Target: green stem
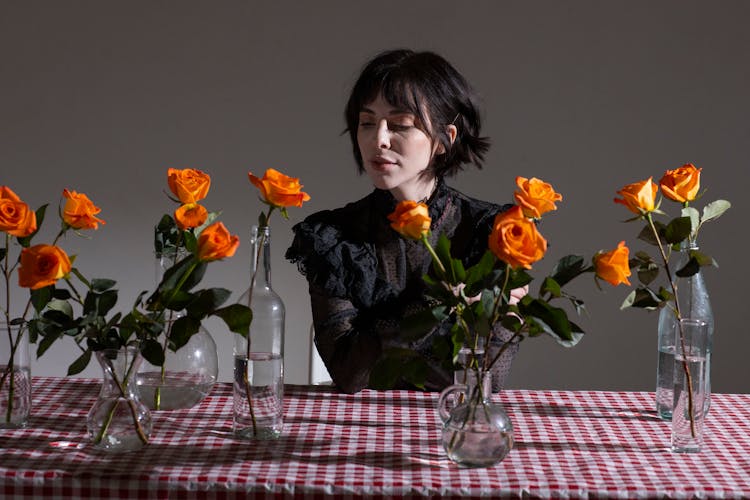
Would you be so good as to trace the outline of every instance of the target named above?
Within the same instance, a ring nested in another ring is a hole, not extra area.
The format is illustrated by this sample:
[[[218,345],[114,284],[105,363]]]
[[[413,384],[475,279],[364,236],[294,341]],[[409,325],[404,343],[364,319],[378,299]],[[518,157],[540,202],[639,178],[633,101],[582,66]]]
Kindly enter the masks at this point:
[[[696,438],[695,418],[693,404],[693,383],[691,374],[688,365],[688,358],[685,345],[684,333],[681,321],[682,317],[677,292],[677,286],[668,265],[669,261],[654,223],[650,211],[645,217],[654,236],[663,262],[665,271],[672,291],[680,340],[680,345],[682,353],[682,368],[686,378],[688,398],[688,411],[691,433],[691,437]]]
[[[125,353],[128,368],[122,382],[119,381],[116,371],[110,360],[105,357],[106,362],[111,372],[112,376],[121,398],[126,400],[129,406],[137,434],[142,443],[148,444],[148,439],[138,419],[135,403],[127,394],[126,387],[131,376],[135,363],[135,358],[128,363],[127,358],[127,353]],[[105,421],[94,439],[95,444],[100,443],[108,430],[114,417],[114,413],[120,402],[119,399],[114,400],[106,416]]]
[[[434,249],[427,238],[427,234],[422,233],[421,240],[427,249],[431,256],[434,262],[437,266],[443,278],[446,274],[446,270],[442,262],[437,255]]]
[[[258,231],[260,234],[255,257],[254,269],[251,277],[251,281],[248,296],[248,307],[252,310],[252,304],[253,294],[259,268],[261,255],[265,245],[265,233],[264,229],[269,226],[270,218],[276,206],[270,206],[267,215],[263,218],[264,224],[258,226]],[[248,402],[252,423],[254,436],[258,435],[256,416],[255,417],[249,378],[247,374],[249,366],[251,362],[251,333],[249,330],[246,341],[246,363],[243,375],[243,381],[245,390],[245,394]]]

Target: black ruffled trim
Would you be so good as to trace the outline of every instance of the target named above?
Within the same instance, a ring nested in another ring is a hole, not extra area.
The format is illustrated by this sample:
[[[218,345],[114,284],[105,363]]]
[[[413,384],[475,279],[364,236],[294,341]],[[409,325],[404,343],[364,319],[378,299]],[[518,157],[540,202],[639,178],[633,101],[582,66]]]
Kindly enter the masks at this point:
[[[390,228],[387,217],[395,208],[397,201],[388,191],[377,189],[361,200],[337,209],[318,212],[311,215],[293,227],[295,238],[286,253],[286,258],[297,265],[301,273],[307,277],[308,281],[331,296],[350,299],[356,307],[369,308],[395,298],[398,294],[389,283],[379,277],[377,257],[375,251],[377,240],[401,237]],[[487,248],[487,238],[495,215],[508,207],[469,198],[440,181],[428,203],[435,238],[445,229],[451,231],[453,256],[461,256],[466,264],[475,263]],[[442,219],[451,211],[446,208],[457,203],[461,219],[471,222],[449,228]]]

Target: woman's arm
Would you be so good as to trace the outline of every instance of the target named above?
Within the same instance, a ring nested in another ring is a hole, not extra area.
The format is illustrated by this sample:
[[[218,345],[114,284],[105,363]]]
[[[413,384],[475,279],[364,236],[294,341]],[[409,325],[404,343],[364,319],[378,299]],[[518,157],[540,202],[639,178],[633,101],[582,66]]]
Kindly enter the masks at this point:
[[[368,386],[370,373],[382,351],[381,341],[374,324],[364,319],[356,307],[348,300],[328,296],[320,289],[310,285],[310,293],[316,346],[334,382],[344,393],[355,393]]]

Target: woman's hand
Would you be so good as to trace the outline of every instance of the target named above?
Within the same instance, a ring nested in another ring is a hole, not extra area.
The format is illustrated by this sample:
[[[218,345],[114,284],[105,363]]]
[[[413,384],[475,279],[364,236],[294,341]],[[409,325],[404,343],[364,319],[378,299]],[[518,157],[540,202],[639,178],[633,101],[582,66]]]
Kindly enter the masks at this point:
[[[511,290],[509,300],[509,304],[513,305],[518,303],[524,296],[528,294],[528,289],[529,291],[528,285],[524,285],[526,286]]]

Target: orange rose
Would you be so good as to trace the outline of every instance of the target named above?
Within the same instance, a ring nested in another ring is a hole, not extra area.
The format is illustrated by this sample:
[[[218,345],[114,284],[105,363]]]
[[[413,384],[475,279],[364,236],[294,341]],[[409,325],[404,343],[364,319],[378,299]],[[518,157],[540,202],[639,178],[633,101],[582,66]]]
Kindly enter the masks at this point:
[[[621,241],[616,248],[608,252],[599,252],[593,258],[596,276],[606,281],[614,286],[624,283],[630,285],[628,278],[631,274],[629,263],[629,249],[625,246],[625,242]]]
[[[654,210],[658,187],[651,177],[649,179],[627,185],[616,193],[623,197],[621,199],[615,198],[613,202],[625,205],[629,210],[639,215],[643,215]]]
[[[674,170],[667,170],[661,179],[659,184],[665,197],[677,202],[683,203],[693,201],[697,196],[700,186],[700,173],[702,169],[698,169],[692,164],[686,164],[679,168]]]
[[[201,233],[198,239],[198,258],[202,261],[211,261],[233,256],[239,245],[239,239],[237,235],[232,236],[222,222],[217,222],[205,228]]]
[[[417,240],[421,239],[423,235],[427,235],[430,231],[431,219],[429,216],[428,208],[425,203],[419,203],[409,200],[399,202],[393,213],[388,215],[388,220],[391,221],[391,227],[400,234],[407,238]]]
[[[18,270],[19,282],[19,286],[27,288],[36,289],[42,288],[54,284],[57,280],[66,276],[71,271],[71,263],[66,253],[60,247],[44,244],[40,244],[23,249],[20,256],[20,266]]]
[[[85,194],[64,189],[63,195],[67,200],[63,209],[62,216],[64,222],[74,229],[98,229],[98,223],[107,224],[102,220],[94,216],[102,211],[100,208],[95,206]]]
[[[262,198],[269,204],[278,207],[287,207],[292,206],[301,207],[304,202],[309,200],[310,196],[306,193],[301,191],[302,186],[297,178],[289,177],[273,169],[267,169],[262,178],[258,178],[248,171],[249,180],[260,190]]]
[[[174,217],[178,227],[182,230],[194,228],[203,224],[208,219],[208,213],[206,208],[196,203],[195,203],[181,205],[174,213]]]
[[[524,216],[522,208],[516,205],[510,209],[497,215],[494,221],[488,244],[490,249],[497,258],[505,262],[515,269],[521,267],[531,269],[531,264],[539,260],[546,254],[547,242],[538,232],[535,223]]]
[[[562,195],[554,191],[551,185],[536,178],[528,179],[520,176],[515,179],[518,188],[513,195],[518,205],[522,207],[524,213],[527,217],[539,219],[544,213],[557,209],[555,202],[562,200]]]
[[[36,214],[26,203],[22,202],[18,196],[7,186],[0,186],[0,230],[4,231],[13,236],[22,237],[28,236],[35,232],[37,228]]]
[[[173,194],[184,204],[195,203],[201,200],[207,196],[210,186],[210,176],[199,170],[195,169],[177,169],[169,168],[167,173],[168,177],[168,184]]]

